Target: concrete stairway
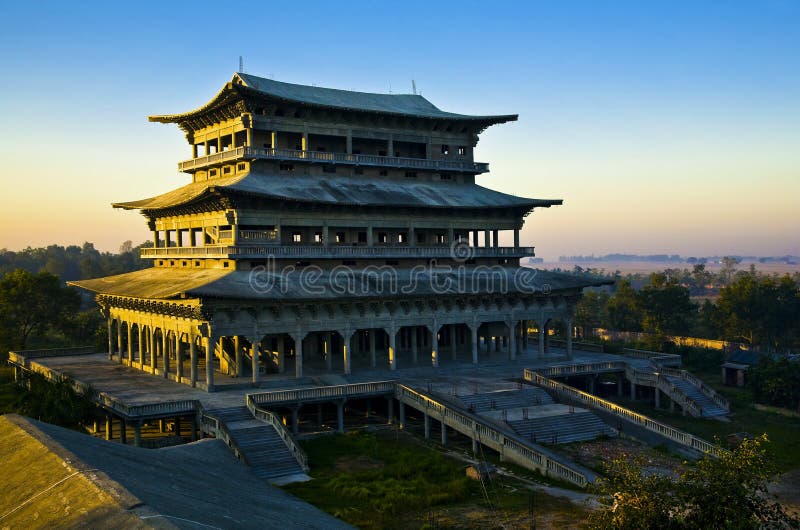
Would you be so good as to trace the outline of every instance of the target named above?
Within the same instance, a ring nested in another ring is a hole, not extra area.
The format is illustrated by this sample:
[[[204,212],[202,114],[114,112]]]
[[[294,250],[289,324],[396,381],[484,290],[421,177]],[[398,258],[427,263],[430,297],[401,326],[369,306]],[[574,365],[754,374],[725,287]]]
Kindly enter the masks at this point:
[[[458,395],[459,400],[463,403],[465,408],[475,413],[480,413],[495,410],[502,410],[552,404],[554,400],[543,389],[536,387],[530,387],[528,388],[463,395]]]
[[[668,381],[677,389],[686,396],[695,402],[701,409],[703,417],[727,416],[729,412],[722,408],[698,388],[690,382],[680,377],[674,376],[665,376]]]
[[[608,426],[595,414],[589,411],[577,411],[572,413],[543,416],[527,419],[512,420],[506,421],[514,431],[524,438],[545,444],[563,444],[594,439],[603,435],[612,437],[617,435],[615,430]]]
[[[303,470],[272,426],[254,418],[246,406],[217,409],[207,411],[208,415],[216,418],[222,422],[241,451],[256,476],[263,479],[272,480],[290,475],[303,474]]]

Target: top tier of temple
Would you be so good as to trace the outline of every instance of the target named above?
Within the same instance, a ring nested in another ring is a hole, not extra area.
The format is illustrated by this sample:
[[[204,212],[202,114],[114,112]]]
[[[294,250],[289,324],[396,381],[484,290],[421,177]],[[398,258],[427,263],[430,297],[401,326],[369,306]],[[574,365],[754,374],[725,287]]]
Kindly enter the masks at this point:
[[[249,171],[254,163],[264,169],[277,172],[295,172],[316,173],[305,168],[311,167],[331,173],[340,168],[348,174],[382,177],[397,177],[474,182],[474,175],[488,171],[488,164],[473,161],[473,149],[478,141],[478,136],[487,126],[516,120],[518,115],[472,116],[442,111],[420,95],[367,93],[285,83],[237,72],[208,103],[192,111],[180,114],[151,116],[150,121],[178,124],[185,132],[192,149],[191,158],[179,163],[179,170],[192,174],[194,182],[230,176]]]

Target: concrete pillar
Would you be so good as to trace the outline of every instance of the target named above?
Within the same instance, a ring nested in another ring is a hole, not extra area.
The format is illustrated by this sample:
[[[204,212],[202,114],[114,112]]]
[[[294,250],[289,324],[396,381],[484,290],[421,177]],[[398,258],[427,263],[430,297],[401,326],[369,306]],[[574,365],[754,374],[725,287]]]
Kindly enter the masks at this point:
[[[285,344],[284,335],[277,336],[278,363],[278,373],[285,373]]]
[[[475,247],[479,247],[479,231],[477,230],[472,230],[472,246]]]
[[[404,429],[405,423],[405,406],[403,402],[399,400],[399,419],[400,427]]]
[[[369,335],[369,341],[370,357],[371,367],[374,368],[376,367],[376,345],[375,336],[376,330],[372,329],[368,331]]]
[[[162,356],[164,368],[163,373],[163,378],[168,378],[169,368],[169,352],[168,347],[167,334],[166,330],[162,330]]]
[[[573,322],[571,317],[566,319],[565,318],[566,338],[566,351],[568,359],[573,359]]]
[[[540,358],[544,357],[545,353],[545,333],[544,324],[540,322],[538,325],[538,354]]]
[[[441,442],[442,446],[445,446],[447,442],[447,429],[446,425],[443,420],[441,423]]]
[[[431,329],[431,361],[433,367],[439,367],[438,340],[438,331],[439,327],[438,324],[434,324]]]
[[[426,413],[428,412],[424,412],[424,436],[426,440],[431,438],[430,437],[430,416]]]
[[[520,246],[520,242],[519,233],[520,233],[519,229],[514,229],[514,247],[518,247]]]
[[[411,343],[412,361],[415,366],[418,361],[418,346],[417,342],[419,330],[419,327],[416,326],[410,329],[411,333],[410,339]]]
[[[139,366],[142,371],[144,367],[144,349],[145,334],[142,325],[138,323],[137,327],[138,333],[138,344]]]
[[[391,425],[394,421],[394,397],[387,397],[387,424]]]
[[[352,343],[352,339],[354,332],[347,330],[340,333],[343,338],[343,356],[344,374],[347,375],[351,374]]]
[[[590,375],[588,376],[587,377],[587,383],[588,392],[593,395],[595,394],[595,384],[596,376],[594,375]]]
[[[353,155],[352,150],[353,152],[352,145],[352,130],[348,128],[346,136],[346,153],[350,155]]]
[[[129,365],[133,366],[133,355],[132,330],[132,326],[130,321],[127,326],[127,353],[128,357]]]
[[[618,374],[617,379],[617,396],[622,398],[623,394],[623,389],[624,377],[622,374]]]
[[[633,402],[636,398],[636,385],[632,380],[631,382],[631,399]]]
[[[176,380],[181,383],[183,376],[183,360],[181,350],[181,340],[180,342],[181,333],[176,331],[175,342],[176,366]]]
[[[112,328],[112,324],[113,320],[109,317],[107,320],[108,347],[108,356],[109,360],[113,359],[113,345]]]
[[[236,365],[235,369],[235,373],[236,377],[241,377],[243,374],[243,353],[242,348],[240,343],[240,339],[238,335],[233,337],[234,351],[234,357]]]
[[[344,404],[344,400],[336,402],[337,410],[337,432],[344,433],[344,410],[343,412]]]
[[[136,420],[133,425],[134,431],[134,447],[141,447],[141,420]]]
[[[189,338],[189,344],[190,366],[190,383],[192,387],[196,387],[197,380],[198,374],[198,361],[197,352],[195,346],[195,339],[190,333]]]
[[[113,417],[109,414],[107,414],[105,424],[105,439],[108,441],[112,440],[113,436]]]
[[[395,328],[389,328],[385,330],[389,336],[389,346],[388,353],[390,370],[394,371],[397,367],[397,359],[396,342],[396,338],[397,332]]]
[[[124,418],[120,418],[120,443],[123,444],[127,444],[127,427],[126,422]]]
[[[471,440],[472,444],[472,451],[473,455],[477,455],[478,453],[478,444],[477,439],[475,436],[474,432]]]
[[[470,327],[471,333],[471,343],[472,363],[476,365],[478,364],[478,349],[479,345],[478,328],[479,326],[476,324]]]
[[[150,365],[152,373],[155,374],[157,363],[157,343],[155,339],[155,329],[151,327],[150,330],[150,341],[149,339],[150,347]]]
[[[260,352],[262,344],[260,340],[253,340],[251,343],[251,370],[252,372],[251,377],[251,381],[254,386],[258,385],[260,378],[260,366],[261,362],[260,357]]]
[[[206,356],[206,380],[207,392],[214,392],[214,359],[216,346],[219,339],[219,336],[212,335],[207,339]]]
[[[495,248],[499,247],[499,231],[497,230],[493,230],[493,245]]]
[[[508,356],[510,360],[516,360],[516,350],[515,327],[515,322],[516,321],[512,320],[506,323],[509,330],[508,343]]]
[[[484,230],[484,247],[488,248],[491,247],[490,236],[491,238],[491,232],[488,230]]]
[[[295,377],[299,379],[303,376],[303,340],[307,333],[299,331],[291,335],[295,342]]]
[[[661,407],[660,400],[660,391],[658,388],[654,388],[654,392],[655,408],[658,409]]]
[[[121,328],[122,322],[118,320],[117,331],[117,345],[118,359],[121,364],[123,360],[122,347],[122,335]]]

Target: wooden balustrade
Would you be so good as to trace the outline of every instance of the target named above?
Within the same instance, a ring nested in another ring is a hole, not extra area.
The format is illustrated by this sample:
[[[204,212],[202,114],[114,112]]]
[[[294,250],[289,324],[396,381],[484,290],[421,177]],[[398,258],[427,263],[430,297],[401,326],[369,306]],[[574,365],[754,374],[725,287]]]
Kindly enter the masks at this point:
[[[252,395],[248,395],[246,399],[247,406],[253,416],[257,419],[271,425],[283,441],[305,473],[309,471],[308,457],[288,430],[276,415],[266,410],[259,407],[253,402]]]

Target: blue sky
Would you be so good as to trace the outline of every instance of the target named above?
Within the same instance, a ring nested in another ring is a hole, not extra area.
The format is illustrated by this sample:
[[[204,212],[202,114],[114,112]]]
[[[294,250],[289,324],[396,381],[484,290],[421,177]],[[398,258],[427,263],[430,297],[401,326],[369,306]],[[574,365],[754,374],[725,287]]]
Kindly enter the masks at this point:
[[[491,163],[492,172],[478,179],[482,185],[524,196],[565,199],[565,206],[538,211],[529,217],[522,238],[547,259],[561,254],[627,252],[699,255],[734,253],[777,254],[800,252],[800,1],[709,2],[328,2],[227,4],[218,2],[102,3],[0,2],[0,128],[3,189],[0,212],[0,247],[95,242],[100,249],[116,249],[122,240],[142,241],[149,236],[141,215],[110,209],[110,203],[156,195],[189,181],[175,166],[190,153],[178,127],[147,123],[146,115],[186,111],[207,101],[235,71],[242,54],[247,72],[292,82],[376,92],[410,92],[412,78],[425,97],[444,110],[467,113],[520,113],[520,122],[488,129],[479,143],[475,158]]]

